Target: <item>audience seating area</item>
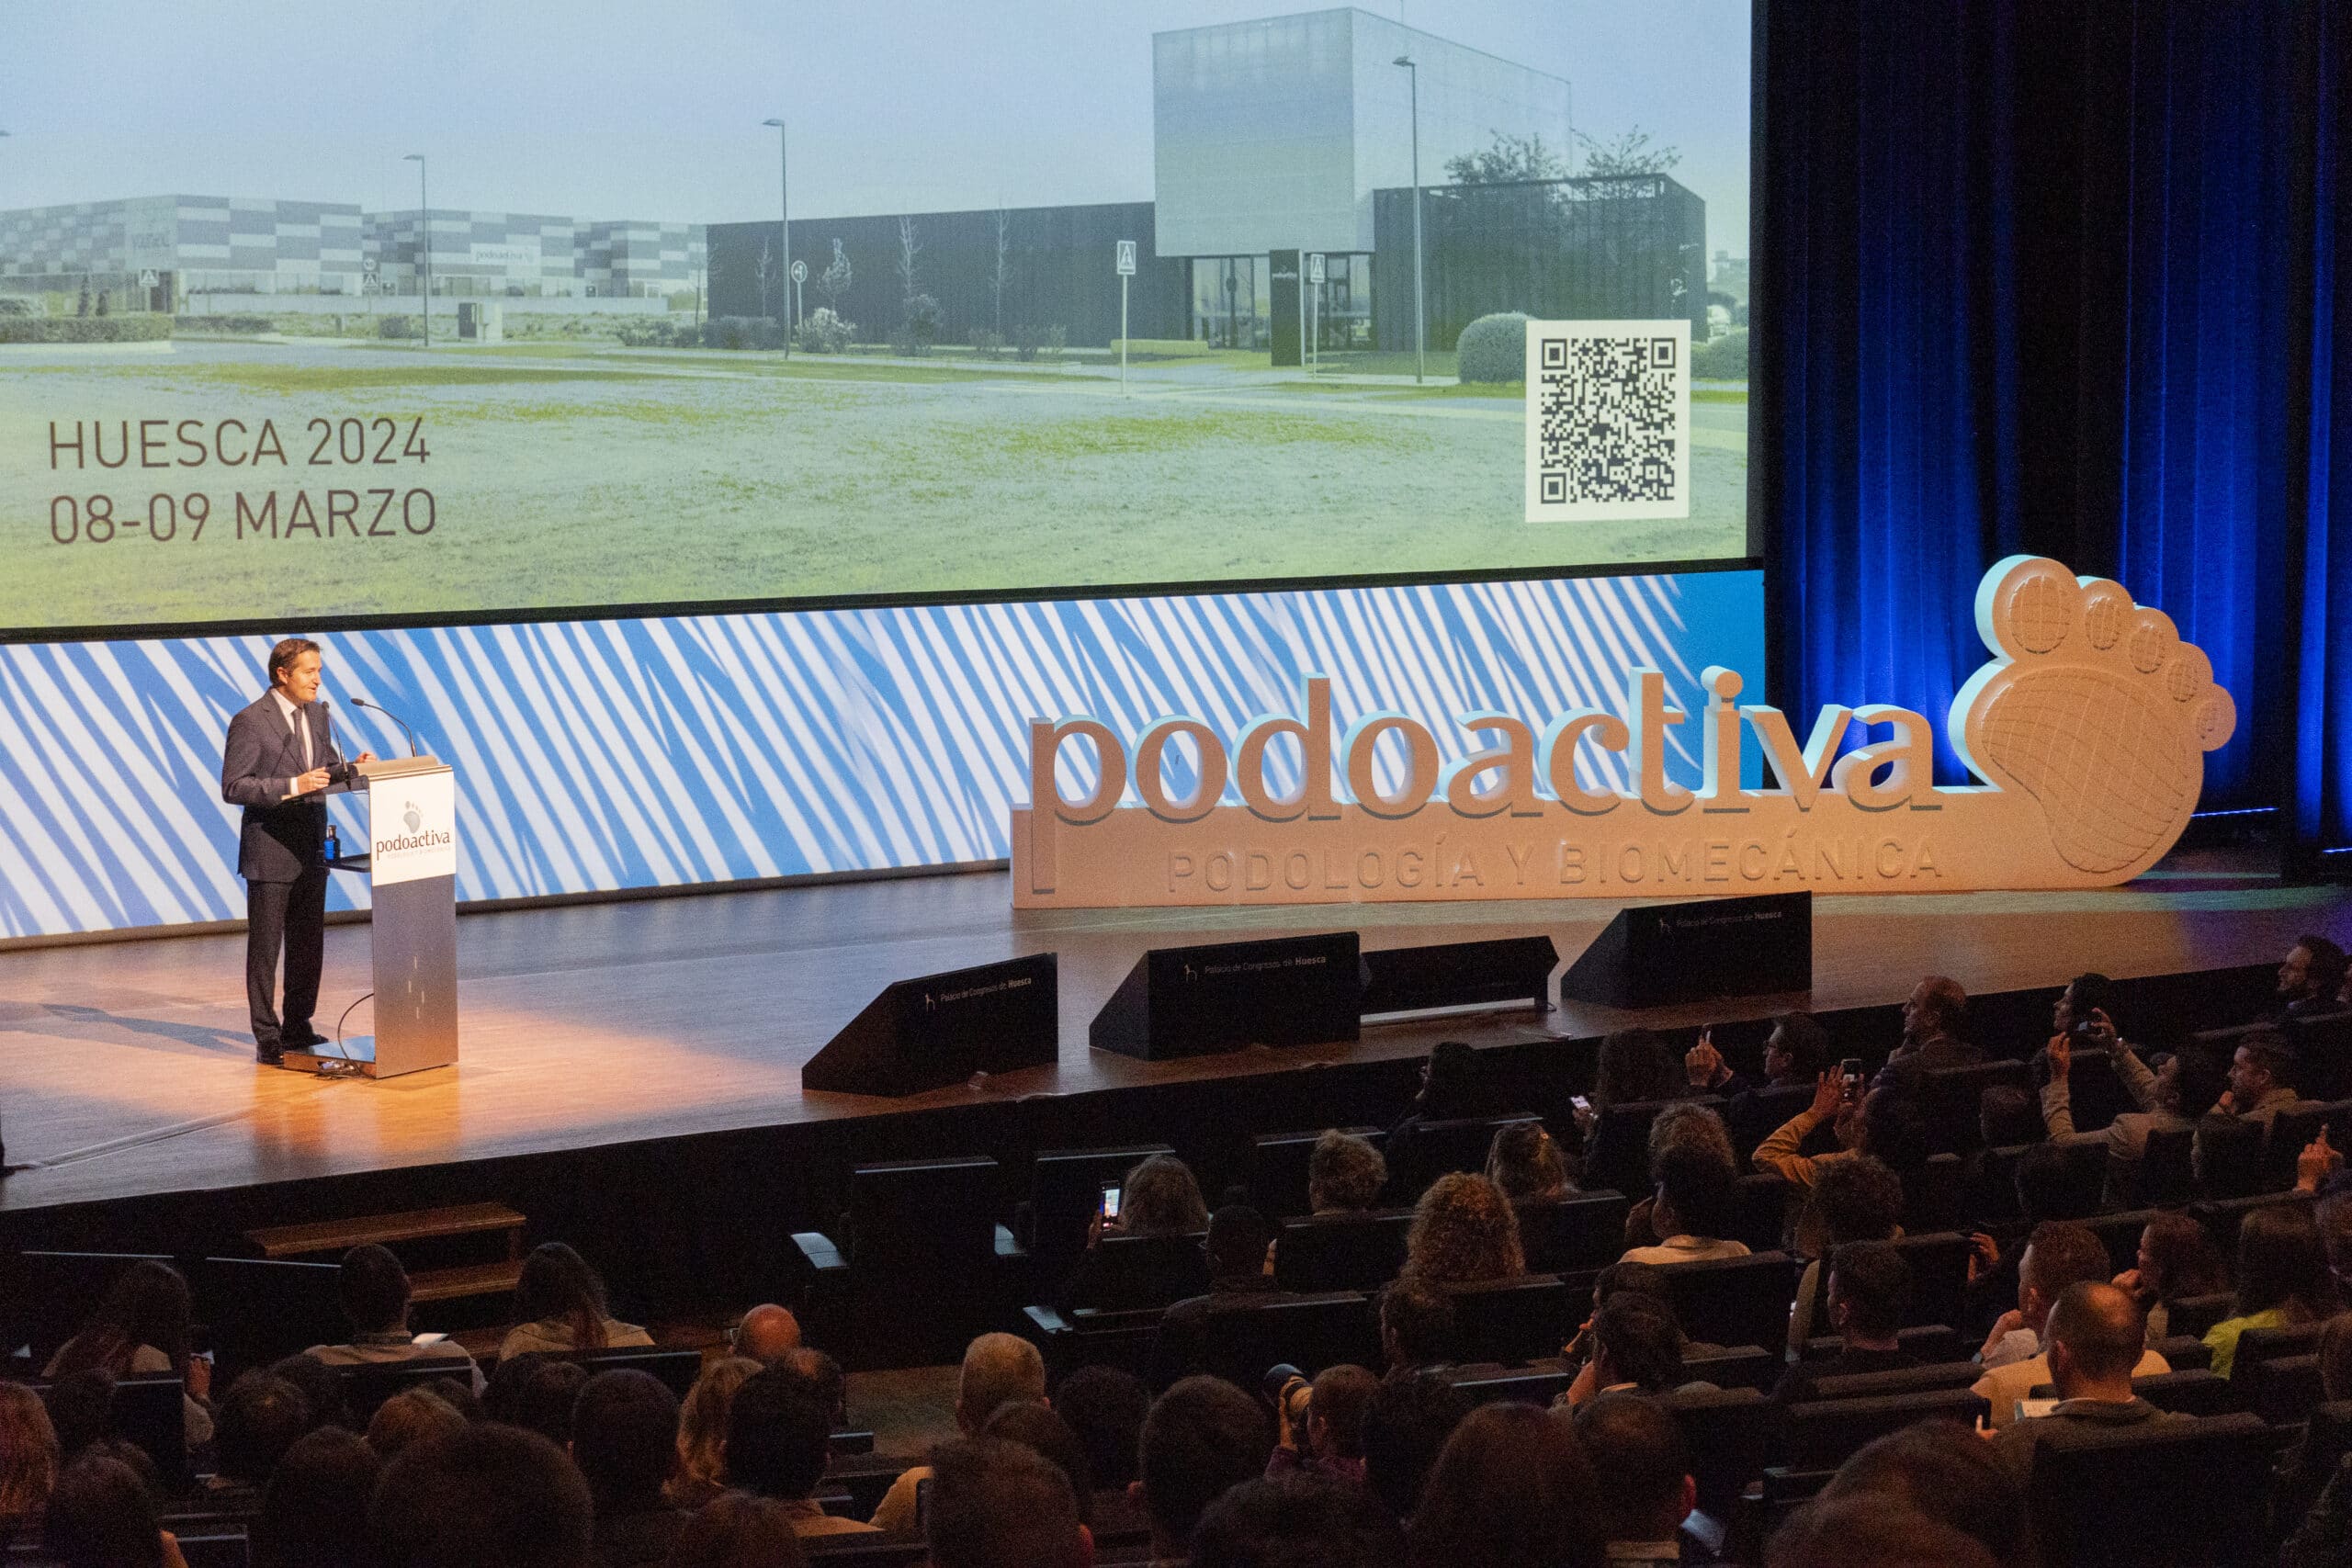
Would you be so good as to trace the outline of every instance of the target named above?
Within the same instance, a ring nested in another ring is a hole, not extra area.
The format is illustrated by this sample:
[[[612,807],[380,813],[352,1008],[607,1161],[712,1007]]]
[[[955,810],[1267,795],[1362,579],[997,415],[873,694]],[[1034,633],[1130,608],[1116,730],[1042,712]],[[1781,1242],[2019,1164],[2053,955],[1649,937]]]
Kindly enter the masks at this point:
[[[854,1370],[952,1361],[976,1336],[1008,1332],[1035,1347],[1051,1388],[1091,1368],[1141,1379],[1156,1397],[1187,1373],[1207,1373],[1258,1395],[1271,1368],[1359,1368],[1442,1383],[1467,1407],[1582,1405],[1595,1300],[1629,1247],[1654,1244],[1652,1129],[1672,1106],[1732,1109],[1720,1094],[1604,1104],[1587,1135],[1568,1104],[1593,1089],[1600,1041],[1570,1041],[1481,1087],[1490,1111],[1419,1119],[1374,1208],[1315,1213],[1308,1174],[1322,1128],[1241,1128],[1117,1147],[1044,1150],[1013,1161],[982,1154],[859,1166],[847,1175],[842,1210],[792,1234],[795,1270],[778,1291],[812,1344]],[[2155,1129],[2137,1167],[2111,1168],[2108,1126],[2135,1108],[2110,1051],[2084,1047],[2071,1055],[2073,1137],[1986,1147],[1985,1091],[2014,1091],[2039,1104],[2052,992],[1973,998],[1964,1029],[1989,1061],[1916,1075],[1928,1145],[1904,1176],[1899,1255],[1910,1282],[1892,1370],[1791,1375],[1837,1358],[1826,1266],[1809,1274],[1804,1190],[1749,1165],[1758,1135],[1806,1109],[1811,1085],[1766,1085],[1745,1106],[1721,1236],[1745,1251],[1657,1264],[1655,1286],[1685,1342],[1679,1373],[1647,1383],[1679,1435],[1715,1561],[1764,1562],[1773,1534],[1869,1444],[1928,1422],[1973,1428],[1992,1416],[1976,1351],[2019,1298],[2014,1258],[2039,1221],[2076,1221],[2095,1234],[2116,1274],[2136,1268],[2149,1224],[2184,1213],[2225,1260],[2252,1213],[2312,1201],[2304,1150],[2322,1138],[2352,1149],[2352,1014],[2290,1022],[2300,1100],[2266,1122],[2208,1118],[2196,1138]],[[2149,1405],[2189,1419],[2041,1441],[2020,1479],[2042,1562],[2269,1562],[2311,1500],[2281,1480],[2352,1448],[2352,1401],[2327,1386],[2319,1321],[2244,1328],[2224,1377],[2204,1336],[2238,1309],[2226,1289],[2166,1299],[2165,1371],[2131,1383]],[[503,1239],[505,1257],[415,1272],[418,1299],[519,1280],[524,1216],[486,1206],[252,1234],[251,1255],[176,1258],[222,1380],[344,1335],[333,1256],[342,1246],[471,1234]],[[1532,1124],[1570,1155],[1573,1189],[1510,1204],[1523,1272],[1429,1282],[1448,1326],[1442,1353],[1412,1354],[1385,1318],[1387,1292],[1408,1281],[1438,1184],[1486,1169],[1499,1132]],[[182,1555],[193,1568],[246,1568],[255,1492],[206,1480],[216,1456],[187,1442],[181,1377],[137,1374],[116,1382],[104,1431],[148,1456]],[[2110,1006],[2132,1049],[2233,1049],[2270,1000],[2267,969],[2117,983]],[[51,1397],[57,1383],[38,1375],[134,1255],[24,1251],[8,1258],[5,1309],[17,1380]],[[1138,1235],[1100,1220],[1101,1195],[1149,1162],[1181,1158],[1199,1179],[1195,1208],[1216,1218]],[[815,1504],[857,1520],[871,1514],[910,1460],[876,1456],[850,1410]],[[449,1362],[339,1366],[342,1418],[362,1431],[392,1398],[450,1375]],[[653,1347],[562,1354],[588,1372],[641,1371],[685,1401],[707,1370],[703,1349]],[[1106,1486],[1091,1503],[1100,1561],[1143,1562],[1166,1546],[1125,1492]],[[1819,1017],[1832,1051],[1882,1066],[1902,1026],[1891,1008]],[[922,1562],[922,1539],[861,1532],[805,1538],[807,1553],[843,1564]],[[1253,1208],[1267,1261],[1243,1283],[1217,1269],[1217,1228]],[[1763,1030],[1729,1024],[1713,1032],[1726,1055],[1752,1072]],[[1804,1280],[1815,1334],[1791,1359],[1792,1306]],[[14,1542],[7,1563],[47,1562],[37,1546]],[[1180,1303],[1186,1358],[1168,1355]],[[1574,1151],[1596,1145],[1604,1156],[1577,1170]],[[1678,1063],[1691,1039],[1666,1032]],[[1378,1148],[1385,1134],[1346,1129]]]

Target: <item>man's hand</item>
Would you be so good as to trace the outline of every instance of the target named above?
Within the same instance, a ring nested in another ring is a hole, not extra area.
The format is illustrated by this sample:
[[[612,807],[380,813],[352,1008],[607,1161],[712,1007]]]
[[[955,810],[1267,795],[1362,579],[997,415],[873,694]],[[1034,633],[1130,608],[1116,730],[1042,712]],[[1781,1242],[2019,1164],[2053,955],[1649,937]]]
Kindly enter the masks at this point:
[[[329,770],[320,766],[292,779],[292,792],[298,795],[313,793],[326,789],[330,783]]]
[[[2071,1061],[2071,1042],[2067,1034],[2060,1033],[2051,1038],[2046,1048],[2052,1079],[2065,1080],[2069,1075]]]
[[[357,763],[367,763],[377,760],[375,754],[370,751],[363,750],[354,761]]]
[[[186,1379],[186,1392],[199,1402],[209,1398],[213,1366],[200,1356],[191,1355],[188,1359]]]
[[[2011,1308],[1995,1321],[1980,1349],[1979,1359],[1988,1362],[2002,1342],[2008,1335],[2028,1326],[2020,1310]]]
[[[2344,1166],[2345,1155],[2332,1147],[2326,1127],[2323,1126],[2317,1138],[2304,1147],[2298,1157],[2296,1190],[2300,1192],[2316,1192],[2322,1184]]]
[[[1691,1050],[1686,1054],[1685,1062],[1688,1081],[1692,1088],[1705,1089],[1714,1088],[1731,1076],[1723,1058],[1713,1043],[1709,1033],[1702,1033]]]
[[[2000,1265],[2001,1256],[1997,1242],[1986,1233],[1973,1233],[1969,1236],[1970,1246],[1966,1280],[1971,1283],[1996,1271]]]
[[[2224,1089],[2215,1103],[2214,1110],[2217,1114],[2233,1115],[2236,1114],[2234,1090]]]
[[[2111,1282],[2115,1288],[2133,1296],[2144,1300],[2142,1294],[2143,1285],[2143,1275],[2140,1269],[2134,1268],[2115,1275]]]
[[[2081,1025],[2086,1039],[2096,1046],[2112,1051],[2120,1044],[2120,1038],[2118,1029],[2103,1010],[2094,1008]]]
[[[1817,1078],[1815,1093],[1809,1108],[1810,1113],[1817,1119],[1831,1119],[1838,1114],[1844,1101],[1844,1086],[1841,1077],[1832,1072],[1822,1072]]]

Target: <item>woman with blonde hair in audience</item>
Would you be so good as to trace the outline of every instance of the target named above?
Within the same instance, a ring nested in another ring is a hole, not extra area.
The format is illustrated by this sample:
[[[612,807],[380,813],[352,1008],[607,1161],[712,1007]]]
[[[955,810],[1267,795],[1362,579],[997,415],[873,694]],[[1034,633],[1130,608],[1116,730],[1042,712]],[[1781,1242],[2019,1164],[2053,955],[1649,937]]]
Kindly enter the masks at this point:
[[[39,1394],[18,1383],[0,1383],[0,1549],[20,1540],[38,1540],[39,1526],[56,1480],[60,1457],[58,1438]]]
[[[2256,1209],[2246,1214],[2240,1226],[2236,1293],[2231,1316],[2215,1325],[2203,1338],[2211,1352],[2211,1371],[2225,1377],[2233,1375],[2235,1348],[2242,1335],[2249,1329],[2305,1326],[2329,1318],[2340,1304],[2314,1217],[2304,1204],[2278,1203]]]
[[[742,1383],[763,1370],[760,1362],[737,1356],[716,1360],[705,1368],[681,1405],[676,1442],[679,1464],[662,1493],[673,1506],[688,1509],[699,1508],[724,1494],[724,1448],[732,1398]]]
[[[186,1438],[191,1448],[209,1443],[214,1428],[209,1403],[211,1365],[192,1354],[192,1298],[186,1279],[170,1265],[156,1259],[142,1259],[127,1267],[102,1298],[86,1325],[57,1352],[43,1372],[54,1380],[94,1370],[117,1377],[170,1373],[183,1380]]]
[[[2146,1343],[2152,1347],[2169,1336],[2170,1305],[2186,1298],[2220,1293],[2229,1289],[2228,1272],[2205,1227],[2185,1213],[2169,1212],[2155,1214],[2143,1228],[2139,1239],[2135,1266],[2117,1275],[2111,1282],[2139,1301],[2146,1314]]]
[[[1427,1285],[1464,1284],[1517,1277],[1525,1273],[1524,1256],[1515,1212],[1498,1186],[1483,1176],[1454,1171],[1438,1178],[1417,1204],[1408,1235],[1407,1260],[1401,1276]]]
[[[1556,1143],[1538,1120],[1508,1122],[1495,1132],[1486,1166],[1486,1176],[1514,1203],[1558,1201],[1574,1190],[1565,1157]]]
[[[644,1329],[610,1317],[603,1280],[574,1248],[561,1243],[546,1243],[533,1249],[525,1261],[515,1294],[518,1325],[507,1334],[498,1352],[501,1361],[518,1355],[651,1346],[653,1342]]]

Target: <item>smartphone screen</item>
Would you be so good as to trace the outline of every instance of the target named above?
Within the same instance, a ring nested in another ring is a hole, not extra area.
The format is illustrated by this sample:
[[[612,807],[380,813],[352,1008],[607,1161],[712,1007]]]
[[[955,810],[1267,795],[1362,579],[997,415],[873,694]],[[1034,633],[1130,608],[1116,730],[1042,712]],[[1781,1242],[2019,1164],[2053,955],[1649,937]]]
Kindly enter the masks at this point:
[[[1100,1207],[1101,1217],[1106,1222],[1115,1221],[1120,1213],[1123,1189],[1120,1184],[1107,1183],[1102,1187]]]
[[[1840,1075],[1848,1098],[1857,1098],[1863,1077],[1861,1059],[1849,1057],[1842,1060],[1840,1066]]]
[[[1589,1111],[1591,1108],[1588,1097],[1581,1095],[1574,1095],[1572,1099],[1572,1104],[1577,1111]]]

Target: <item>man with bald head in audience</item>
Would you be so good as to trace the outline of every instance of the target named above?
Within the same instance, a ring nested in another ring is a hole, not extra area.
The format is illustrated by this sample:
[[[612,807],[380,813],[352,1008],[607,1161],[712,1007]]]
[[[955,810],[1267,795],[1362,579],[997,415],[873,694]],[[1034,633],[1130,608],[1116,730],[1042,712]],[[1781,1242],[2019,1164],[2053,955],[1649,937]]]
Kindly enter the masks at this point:
[[[1988,1369],[1972,1388],[1987,1400],[1993,1427],[2005,1429],[2017,1420],[2016,1406],[2035,1386],[2053,1381],[2045,1337],[2057,1303],[2077,1284],[2107,1282],[2112,1269],[2103,1242],[2086,1226],[2065,1222],[2045,1222],[2033,1229],[2019,1265],[2018,1307],[2002,1315],[1979,1355]],[[2165,1358],[2151,1349],[2138,1353],[2123,1377],[2153,1375],[2171,1371]],[[2030,1347],[2032,1352],[2012,1360],[2003,1357]]]
[[[767,1303],[750,1308],[731,1335],[733,1353],[773,1368],[786,1353],[799,1348],[803,1343],[800,1326],[791,1311],[778,1304]]]
[[[961,1364],[955,1416],[959,1431],[966,1438],[978,1438],[990,1416],[1004,1404],[1022,1402],[1047,1404],[1046,1371],[1038,1349],[1030,1342],[1007,1333],[988,1333],[969,1343]],[[916,1502],[920,1484],[933,1474],[930,1466],[915,1466],[903,1472],[877,1506],[870,1521],[878,1529],[894,1533],[909,1533],[918,1529]]]
[[[2048,1368],[2060,1400],[2046,1416],[2016,1422],[1999,1438],[2001,1454],[2024,1476],[2029,1470],[2038,1443],[2066,1433],[2120,1429],[2166,1419],[2186,1419],[2157,1409],[2133,1392],[2132,1379],[2143,1353],[2145,1316],[2134,1297],[2109,1283],[2084,1280],[2062,1292],[2047,1318]]]

